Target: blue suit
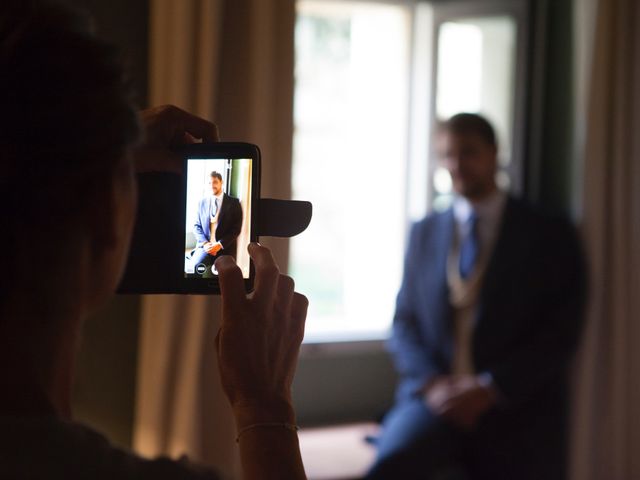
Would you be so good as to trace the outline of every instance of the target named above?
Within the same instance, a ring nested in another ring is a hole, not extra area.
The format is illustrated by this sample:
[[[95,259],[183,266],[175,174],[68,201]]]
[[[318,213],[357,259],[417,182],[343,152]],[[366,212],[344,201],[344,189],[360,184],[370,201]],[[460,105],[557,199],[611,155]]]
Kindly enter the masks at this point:
[[[370,478],[437,478],[430,475],[452,468],[462,468],[472,479],[563,479],[565,463],[567,367],[577,344],[582,323],[585,288],[585,274],[580,246],[574,229],[568,222],[542,215],[520,201],[509,198],[505,206],[502,225],[483,280],[472,340],[472,360],[476,372],[490,374],[501,396],[499,404],[483,415],[474,431],[462,431],[428,410],[419,391],[433,376],[450,374],[453,352],[453,322],[447,279],[447,261],[454,234],[453,210],[431,215],[413,226],[408,246],[402,284],[398,295],[392,335],[388,346],[400,377],[395,406],[387,416],[379,444],[378,460],[370,473]]]
[[[236,256],[236,240],[242,229],[243,216],[241,204],[237,198],[229,196],[225,193],[223,199],[218,218],[218,222],[215,234],[215,238],[212,238],[210,225],[211,221],[211,216],[215,211],[213,196],[208,196],[200,200],[193,232],[196,238],[196,249],[192,252],[191,261],[194,267],[199,263],[203,263],[210,266],[218,256],[227,255]],[[216,256],[209,255],[202,247],[203,243],[219,241],[223,247]]]

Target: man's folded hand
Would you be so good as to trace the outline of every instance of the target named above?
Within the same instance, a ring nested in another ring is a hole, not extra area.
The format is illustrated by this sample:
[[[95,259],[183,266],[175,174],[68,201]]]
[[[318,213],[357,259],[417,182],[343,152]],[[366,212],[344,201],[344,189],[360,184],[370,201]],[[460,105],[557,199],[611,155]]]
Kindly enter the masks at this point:
[[[493,388],[485,382],[481,382],[475,375],[453,375],[438,377],[425,388],[425,401],[428,407],[436,414],[448,419],[458,426],[465,429],[473,429],[481,415],[491,408],[497,400],[497,394]]]

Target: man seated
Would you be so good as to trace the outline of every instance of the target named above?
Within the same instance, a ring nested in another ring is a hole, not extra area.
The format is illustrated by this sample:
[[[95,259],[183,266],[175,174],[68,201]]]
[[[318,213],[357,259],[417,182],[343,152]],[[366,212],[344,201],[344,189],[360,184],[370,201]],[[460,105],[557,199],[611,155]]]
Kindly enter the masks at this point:
[[[224,193],[222,182],[222,175],[213,170],[210,174],[209,185],[212,193],[200,200],[196,220],[194,226],[194,233],[197,242],[196,248],[191,254],[191,271],[194,271],[198,264],[211,266],[219,256],[229,255],[235,258],[237,249],[236,240],[242,229],[243,215],[242,208],[239,200]]]
[[[385,418],[378,448],[378,457],[369,474],[370,479],[432,479],[442,478],[558,480],[564,478],[567,434],[567,369],[575,348],[582,323],[585,280],[580,245],[569,222],[546,216],[496,187],[497,145],[494,130],[487,120],[476,114],[458,114],[442,124],[437,135],[437,145],[444,165],[450,172],[456,196],[451,209],[430,215],[412,227],[389,347],[400,376],[395,405]]]

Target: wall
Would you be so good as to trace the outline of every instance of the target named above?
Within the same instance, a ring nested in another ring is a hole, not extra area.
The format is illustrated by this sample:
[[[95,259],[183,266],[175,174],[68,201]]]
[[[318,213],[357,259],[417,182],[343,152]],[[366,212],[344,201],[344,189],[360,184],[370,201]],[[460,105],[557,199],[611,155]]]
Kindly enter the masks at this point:
[[[396,375],[389,357],[380,344],[376,345],[364,344],[360,346],[324,346],[304,345],[293,387],[293,396],[297,414],[298,423],[303,426],[378,420],[392,404],[396,380]]]

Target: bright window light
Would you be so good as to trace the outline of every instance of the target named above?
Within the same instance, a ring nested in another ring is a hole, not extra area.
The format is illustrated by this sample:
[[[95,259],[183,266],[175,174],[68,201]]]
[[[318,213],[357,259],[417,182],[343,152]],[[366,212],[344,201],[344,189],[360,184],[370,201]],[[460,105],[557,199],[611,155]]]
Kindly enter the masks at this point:
[[[440,30],[438,82],[437,110],[439,118],[447,118],[459,112],[474,112],[479,111],[481,105],[483,37],[480,28],[474,25],[446,22],[441,25]]]
[[[515,50],[517,35],[516,21],[510,16],[498,15],[497,16],[469,17],[441,23],[439,30],[437,88],[437,98],[436,105],[438,118],[445,119],[459,112],[479,112],[486,116],[496,127],[499,143],[499,158],[501,165],[506,166],[510,161],[512,145],[512,130],[515,83]]]
[[[411,20],[407,8],[401,5],[356,1],[305,0],[297,2],[295,115],[293,187],[295,197],[309,199],[314,205],[314,217],[308,231],[292,239],[290,268],[298,289],[310,298],[310,306],[306,330],[306,341],[311,342],[383,338],[388,334],[401,275],[406,231],[407,149],[410,35]]]

